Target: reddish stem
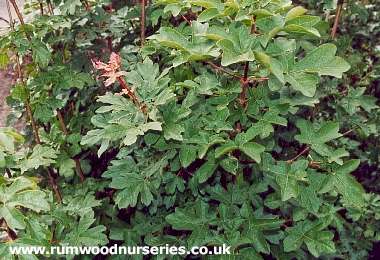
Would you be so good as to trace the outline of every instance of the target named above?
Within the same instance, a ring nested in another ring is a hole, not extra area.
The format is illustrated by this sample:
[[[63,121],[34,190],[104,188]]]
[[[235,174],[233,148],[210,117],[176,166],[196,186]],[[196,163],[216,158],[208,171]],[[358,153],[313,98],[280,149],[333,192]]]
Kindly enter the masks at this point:
[[[300,157],[306,153],[310,150],[310,147],[306,146],[308,147],[306,147],[298,154],[293,158],[287,161],[287,163],[291,164],[292,163],[298,159]]]
[[[133,91],[131,89],[126,82],[123,77],[118,77],[117,79],[120,84],[122,88],[126,90],[126,93],[128,96],[139,109],[146,115],[147,113],[147,109],[145,104],[141,102],[140,101]]]
[[[141,32],[140,37],[141,43],[141,47],[143,47],[145,43],[145,38],[146,24],[145,26],[146,20],[146,4],[145,0],[141,0]]]
[[[245,63],[244,70],[244,74],[242,79],[240,80],[242,88],[239,99],[240,103],[243,108],[246,108],[248,100],[247,99],[247,94],[249,86],[248,74],[249,72],[249,61],[246,61]],[[255,34],[256,32],[256,19],[254,16],[252,20],[251,30],[251,34]]]
[[[227,74],[240,80],[241,78],[242,80],[242,77],[238,75],[237,75],[230,71],[215,64],[209,61],[204,62],[209,65],[215,69],[215,70],[223,72]]]
[[[25,106],[28,117],[29,117],[32,128],[35,141],[37,144],[41,144],[40,135],[39,137],[38,127],[34,118],[33,115],[30,103],[29,96],[25,101]],[[47,171],[48,169],[48,177],[50,185],[52,188],[56,196],[58,202],[61,203],[62,201],[62,196],[55,179],[53,176],[54,176],[54,172],[52,168],[48,166]],[[16,54],[16,58],[18,74],[18,77],[24,86],[24,80],[19,57],[17,51]],[[25,24],[23,18],[15,0],[9,0],[12,4],[20,21],[20,22],[23,26]],[[8,10],[10,19],[12,18],[10,9],[9,7]],[[31,41],[31,39],[27,33],[25,33],[29,41]],[[12,30],[14,29],[13,25],[13,21],[11,22],[12,28],[11,26]],[[8,8],[9,6],[9,3],[7,3]]]
[[[333,27],[331,33],[331,38],[334,39],[335,39],[337,30],[339,25],[339,20],[340,18],[344,0],[338,0],[336,11],[336,14]]]

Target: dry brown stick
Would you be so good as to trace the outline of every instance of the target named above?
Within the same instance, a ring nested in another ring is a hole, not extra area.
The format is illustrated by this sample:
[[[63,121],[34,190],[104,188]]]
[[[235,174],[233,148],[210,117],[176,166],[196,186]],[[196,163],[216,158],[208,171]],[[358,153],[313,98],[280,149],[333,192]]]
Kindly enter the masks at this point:
[[[41,142],[39,134],[37,125],[35,119],[34,119],[31,107],[29,97],[27,97],[25,101],[25,107],[32,127],[34,139],[35,139],[36,144],[41,144]],[[48,172],[48,177],[50,185],[52,188],[57,198],[57,200],[60,204],[62,201],[62,196],[54,177],[53,178],[54,174],[53,168],[49,167],[47,168]],[[16,61],[17,65],[18,77],[24,86],[24,80],[21,65],[21,63],[17,51],[16,53]],[[16,0],[9,0],[12,4],[17,14],[21,24],[23,25],[25,24],[22,16],[15,1]],[[12,19],[10,8],[8,8],[8,14],[10,19]],[[11,29],[14,30],[13,21],[13,19],[11,23],[12,25]],[[31,41],[31,40],[27,33],[26,34],[26,35],[29,41]],[[7,1],[7,6],[9,6],[9,4],[8,0]]]
[[[57,110],[57,116],[60,126],[61,129],[66,136],[69,135],[69,132],[64,121],[63,115],[62,114],[60,110]],[[81,167],[81,166],[80,162],[78,158],[75,158],[73,159],[75,163],[76,171],[82,183],[85,180],[84,173]]]
[[[141,43],[141,47],[143,47],[145,43],[145,36],[146,24],[145,26],[146,20],[146,6],[145,0],[141,0],[141,32],[140,37]]]
[[[335,39],[337,30],[339,25],[339,21],[341,14],[344,1],[345,0],[338,0],[336,11],[336,13],[333,27],[331,33],[331,38],[334,39]]]

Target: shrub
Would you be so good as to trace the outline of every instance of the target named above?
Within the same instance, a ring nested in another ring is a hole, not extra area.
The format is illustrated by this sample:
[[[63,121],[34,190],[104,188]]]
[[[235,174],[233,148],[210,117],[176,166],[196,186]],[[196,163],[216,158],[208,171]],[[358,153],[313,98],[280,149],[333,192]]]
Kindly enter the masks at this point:
[[[111,245],[115,243],[126,245],[145,245],[212,246],[228,244],[236,256],[245,259],[259,259],[270,256],[277,259],[340,258],[365,257],[378,237],[379,195],[367,192],[352,174],[362,172],[365,167],[376,167],[379,159],[376,148],[379,110],[369,76],[363,74],[363,59],[376,55],[358,55],[350,49],[352,39],[343,37],[334,44],[329,35],[329,23],[321,19],[319,9],[310,12],[287,1],[176,1],[158,0],[146,6],[147,18],[141,20],[141,7],[132,1],[46,1],[47,7],[43,15],[36,15],[32,22],[22,24],[0,40],[2,63],[8,63],[8,53],[12,52],[18,72],[18,81],[8,98],[15,111],[9,122],[25,113],[30,123],[26,128],[24,138],[7,127],[0,134],[0,167],[6,171],[1,180],[0,215],[7,233],[8,242],[0,245],[0,251],[5,258],[12,258],[7,250],[10,245]],[[354,19],[355,13],[349,13],[342,19]],[[369,73],[377,73],[371,62]],[[357,237],[364,237],[365,243],[356,241]]]

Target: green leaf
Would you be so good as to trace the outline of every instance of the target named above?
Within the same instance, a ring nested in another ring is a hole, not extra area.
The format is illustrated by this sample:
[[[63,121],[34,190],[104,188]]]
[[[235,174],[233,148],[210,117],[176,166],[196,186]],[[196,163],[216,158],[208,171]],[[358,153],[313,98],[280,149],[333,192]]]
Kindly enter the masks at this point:
[[[211,57],[216,57],[220,54],[216,49],[214,44],[204,40],[197,38],[196,39],[194,35],[193,41],[189,41],[187,37],[181,33],[174,29],[166,27],[161,27],[158,34],[149,37],[149,39],[153,39],[159,42],[163,46],[179,50],[182,54],[181,56],[182,60],[180,64],[187,61],[191,61],[204,60]]]
[[[173,229],[180,230],[191,231],[191,235],[188,239],[190,245],[203,244],[210,240],[211,240],[211,234],[209,226],[216,218],[216,214],[210,210],[209,205],[199,200],[194,203],[188,204],[186,208],[181,208],[177,207],[174,213],[170,214],[165,217],[165,220],[171,225]]]
[[[304,221],[296,224],[296,226],[291,228],[287,228],[288,236],[284,240],[284,248],[285,252],[289,252],[294,251],[300,248],[304,242],[310,252],[314,257],[318,257],[323,254],[329,254],[335,252],[335,246],[332,240],[334,236],[333,232],[321,230],[322,226],[318,222],[314,223],[309,221]]]
[[[62,242],[64,244],[71,246],[87,246],[104,245],[108,243],[107,237],[105,233],[106,227],[102,225],[92,227],[95,221],[94,214],[91,210],[88,214],[81,216],[79,222],[75,224],[74,228],[72,228],[72,231],[67,234]]]
[[[235,175],[237,174],[239,166],[239,161],[235,158],[230,156],[220,161],[220,165],[223,169],[232,174]]]
[[[40,167],[41,166],[48,166],[54,163],[55,163],[55,159],[57,158],[56,152],[53,148],[49,147],[38,144],[34,147],[32,154],[27,158],[26,158],[20,162],[19,166],[22,173],[31,169],[36,169]]]
[[[230,27],[227,38],[222,39],[217,42],[217,46],[223,51],[222,58],[221,62],[222,66],[228,66],[237,63],[247,61],[252,61],[256,58],[251,48],[257,43],[254,37],[250,34],[249,29],[245,26],[240,26],[236,28]]]
[[[3,69],[7,67],[5,66],[7,66],[9,62],[9,58],[7,53],[5,52],[7,51],[0,51],[0,69]]]
[[[33,40],[31,44],[33,60],[40,66],[42,67],[46,67],[48,65],[51,58],[51,54],[50,52],[44,43],[38,40]]]
[[[304,160],[299,160],[290,165],[285,162],[281,162],[276,166],[271,168],[270,171],[274,173],[275,179],[280,188],[281,197],[282,201],[286,201],[292,198],[297,198],[299,194],[302,190],[302,186],[299,186],[307,180],[306,177],[307,175],[306,170],[308,166],[308,161]]]
[[[308,97],[312,97],[314,96],[316,91],[316,87],[319,82],[319,77],[315,75],[311,74],[295,72],[291,72],[286,75],[285,76],[285,80],[291,84],[293,89],[299,91],[304,95]]]
[[[288,14],[287,12],[285,20],[287,21],[293,19],[302,15],[306,13],[307,11],[307,9],[306,9],[301,6],[297,6],[288,11]]]
[[[197,155],[197,151],[195,147],[190,145],[183,145],[180,150],[179,155],[179,157],[182,167],[186,168],[187,167],[196,159]]]
[[[297,127],[301,130],[300,134],[295,136],[296,140],[301,143],[310,145],[312,150],[323,156],[329,156],[330,160],[336,157],[336,152],[330,147],[326,143],[342,136],[339,132],[339,124],[336,122],[323,122],[320,127],[314,127],[312,123],[303,119],[301,119],[296,122]]]
[[[234,142],[229,142],[227,143],[222,145],[216,148],[215,153],[215,158],[218,158],[225,154],[226,154],[235,150],[239,148]]]
[[[62,14],[74,15],[78,6],[82,6],[82,4],[80,0],[67,0],[63,3],[64,4],[60,6],[60,11],[61,9]]]
[[[360,160],[350,160],[343,164],[333,171],[332,175],[330,175],[331,180],[336,189],[338,193],[342,195],[344,202],[351,206],[358,208],[362,208],[364,205],[364,196],[365,192],[362,186],[358,182],[350,173],[356,169],[360,165]]]
[[[211,177],[216,169],[217,167],[217,165],[214,160],[213,162],[211,159],[207,161],[195,172],[195,176],[197,177],[199,183],[203,183],[207,181],[209,177]]]
[[[168,154],[157,161],[150,158],[145,158],[148,160],[149,164],[136,165],[134,161],[129,157],[122,160],[116,160],[112,161],[112,164],[103,175],[106,178],[113,178],[109,186],[112,188],[119,190],[116,196],[115,201],[119,208],[135,207],[139,201],[146,206],[150,205],[154,199],[153,194],[155,194],[161,183],[160,175],[163,173],[163,169],[168,165],[168,158],[170,154]]]
[[[19,177],[13,180],[12,180],[10,185],[4,184],[0,185],[0,217],[5,219],[9,227],[13,229],[24,229],[25,227],[24,215],[19,209],[20,207],[32,210],[36,212],[44,211],[48,211],[50,207],[45,197],[46,197],[45,193],[37,189],[37,184],[30,179],[23,177]]]
[[[209,212],[209,206],[205,203],[199,201],[193,207],[185,208],[176,208],[175,213],[169,214],[171,215],[166,216],[166,220],[174,229],[179,230],[188,230],[190,231],[201,228],[208,228],[209,223],[215,218],[215,214]]]
[[[341,58],[335,56],[336,50],[336,46],[332,44],[323,44],[313,50],[309,53],[301,60],[294,65],[293,71],[302,72],[312,73],[316,73],[319,75],[326,75],[333,76],[338,78],[342,78],[342,73],[347,71],[350,69],[350,65],[345,61]]]
[[[268,216],[255,216],[251,207],[248,203],[244,203],[240,211],[241,216],[245,219],[244,225],[242,227],[244,228],[243,237],[249,239],[254,246],[257,251],[262,253],[269,254],[270,252],[270,246],[267,241],[266,232],[276,230],[278,230],[281,226],[284,221],[276,217]]]
[[[72,177],[74,174],[75,170],[75,162],[73,159],[69,158],[65,158],[65,159],[60,161],[59,164],[59,171],[60,175],[67,177]]]
[[[206,9],[201,13],[200,13],[197,19],[198,22],[205,22],[210,20],[220,15],[219,10],[216,8],[208,8],[210,9]]]
[[[265,147],[259,144],[252,142],[248,142],[250,143],[246,143],[240,146],[239,149],[242,151],[252,159],[259,163],[261,162],[261,156],[259,155],[265,151]]]
[[[164,13],[171,12],[174,17],[178,16],[181,11],[181,6],[179,4],[173,3],[174,4],[169,4],[165,6],[164,11]]]
[[[286,82],[290,83],[293,89],[299,91],[304,95],[308,97],[313,97],[316,91],[316,87],[319,82],[318,76],[327,75],[341,78],[343,73],[350,69],[350,65],[340,57],[335,56],[336,50],[336,46],[332,44],[324,44],[310,51],[304,58],[297,62],[288,64],[288,68],[285,77]],[[308,25],[314,24],[316,21],[312,18],[308,19],[302,16],[301,17],[290,20],[295,23],[304,23]],[[294,27],[299,25],[292,24],[287,26],[292,26],[293,30],[297,30],[301,33],[303,29]]]

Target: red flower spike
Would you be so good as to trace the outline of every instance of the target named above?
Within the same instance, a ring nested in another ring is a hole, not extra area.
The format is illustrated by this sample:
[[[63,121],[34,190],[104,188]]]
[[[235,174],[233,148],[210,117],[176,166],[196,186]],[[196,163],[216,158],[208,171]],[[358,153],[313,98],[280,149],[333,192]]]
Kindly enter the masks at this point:
[[[126,71],[119,71],[121,66],[121,58],[118,54],[113,52],[111,54],[109,62],[107,64],[100,61],[95,61],[97,60],[92,59],[92,61],[94,68],[101,71],[102,73],[101,77],[102,77],[106,78],[105,82],[105,86],[109,86],[116,82],[117,81],[119,77],[126,75]]]

